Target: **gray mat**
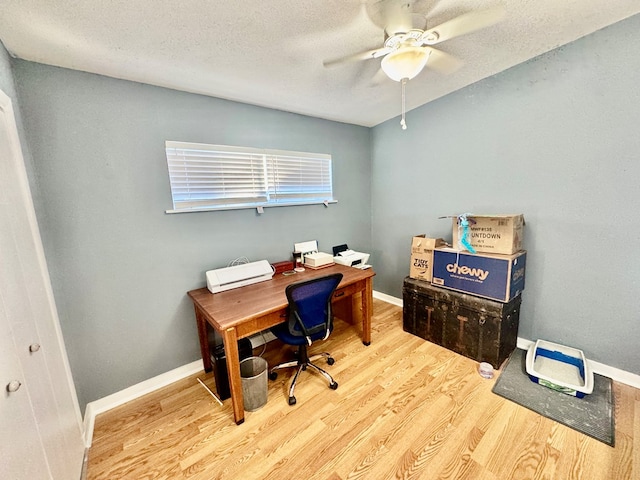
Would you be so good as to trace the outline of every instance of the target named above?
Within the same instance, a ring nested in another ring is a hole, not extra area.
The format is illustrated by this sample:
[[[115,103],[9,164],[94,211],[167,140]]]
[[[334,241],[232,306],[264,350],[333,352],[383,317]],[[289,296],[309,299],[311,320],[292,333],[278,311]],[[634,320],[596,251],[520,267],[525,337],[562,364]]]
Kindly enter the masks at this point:
[[[594,374],[594,389],[592,394],[579,398],[573,397],[550,389],[532,382],[527,375],[525,366],[526,352],[520,349],[516,349],[509,358],[492,390],[495,394],[499,395],[533,411],[614,447],[614,421],[612,383],[610,378]]]

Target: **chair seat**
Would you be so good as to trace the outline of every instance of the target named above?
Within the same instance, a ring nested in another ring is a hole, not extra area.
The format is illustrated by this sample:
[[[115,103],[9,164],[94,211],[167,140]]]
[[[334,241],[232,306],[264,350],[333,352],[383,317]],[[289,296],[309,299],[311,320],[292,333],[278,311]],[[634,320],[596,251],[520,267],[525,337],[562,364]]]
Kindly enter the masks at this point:
[[[306,345],[307,341],[306,337],[293,335],[289,331],[288,324],[284,323],[275,326],[271,328],[271,332],[280,340],[289,345],[297,346]],[[312,341],[320,340],[324,338],[326,334],[325,332],[320,332],[313,334],[310,337]],[[330,333],[333,329],[332,323],[330,326]]]

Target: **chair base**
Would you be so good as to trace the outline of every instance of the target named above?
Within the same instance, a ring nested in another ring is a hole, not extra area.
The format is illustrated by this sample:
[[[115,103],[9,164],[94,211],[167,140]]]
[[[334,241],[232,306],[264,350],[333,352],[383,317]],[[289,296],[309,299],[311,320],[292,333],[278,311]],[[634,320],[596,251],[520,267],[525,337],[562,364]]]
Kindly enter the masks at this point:
[[[291,361],[282,363],[273,367],[269,372],[269,379],[274,381],[277,377],[277,370],[288,368],[297,367],[297,370],[291,383],[289,389],[289,405],[293,405],[297,402],[294,394],[294,390],[300,373],[310,367],[312,371],[317,372],[327,380],[330,388],[334,390],[338,388],[338,384],[329,373],[313,363],[313,361],[323,358],[325,358],[328,364],[332,365],[335,361],[329,353],[325,352],[308,357],[306,353],[306,345],[302,345],[298,351],[298,360]]]

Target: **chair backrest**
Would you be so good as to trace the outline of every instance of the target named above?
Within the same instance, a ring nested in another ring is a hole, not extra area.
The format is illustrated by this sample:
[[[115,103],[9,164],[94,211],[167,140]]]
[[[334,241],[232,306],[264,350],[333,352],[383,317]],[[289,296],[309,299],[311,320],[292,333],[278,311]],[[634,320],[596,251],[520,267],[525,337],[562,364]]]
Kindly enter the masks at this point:
[[[344,276],[338,273],[288,285],[286,289],[286,294],[289,304],[288,328],[291,335],[295,336],[306,337],[309,344],[314,340],[327,337],[332,328],[333,318],[331,308],[331,297]]]

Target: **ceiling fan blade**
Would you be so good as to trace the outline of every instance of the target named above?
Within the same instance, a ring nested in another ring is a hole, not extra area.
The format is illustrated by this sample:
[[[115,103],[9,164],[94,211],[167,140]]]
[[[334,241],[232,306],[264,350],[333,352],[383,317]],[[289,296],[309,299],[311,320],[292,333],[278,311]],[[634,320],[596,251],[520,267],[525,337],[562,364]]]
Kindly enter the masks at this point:
[[[434,45],[458,36],[464,35],[493,25],[501,21],[505,15],[505,9],[501,6],[490,9],[466,13],[430,29],[425,32],[422,37],[423,44],[428,45]]]
[[[443,74],[448,75],[453,73],[462,67],[463,63],[461,60],[449,54],[437,49],[429,47],[424,47],[430,49],[430,55],[426,66],[431,69]]]
[[[385,55],[391,51],[391,49],[386,47],[381,47],[383,48],[378,48],[335,59],[331,60],[326,60],[322,62],[325,67],[330,67],[338,64],[349,63],[365,60],[369,59],[378,58]]]

